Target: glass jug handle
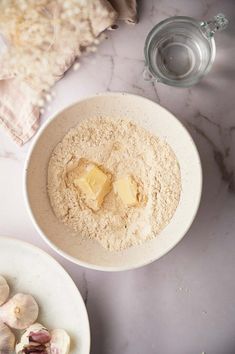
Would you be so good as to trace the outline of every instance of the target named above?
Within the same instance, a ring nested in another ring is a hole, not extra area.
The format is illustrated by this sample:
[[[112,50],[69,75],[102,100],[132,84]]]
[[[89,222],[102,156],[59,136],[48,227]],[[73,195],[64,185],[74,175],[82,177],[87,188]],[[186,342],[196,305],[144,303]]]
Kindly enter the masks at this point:
[[[228,23],[228,21],[224,14],[220,13],[221,14],[216,15],[213,20],[206,21],[202,21],[201,24],[200,24],[203,31],[208,38],[209,38],[213,37],[216,31],[220,31],[225,29],[227,27]]]
[[[152,74],[149,70],[147,66],[145,66],[143,72],[143,78],[145,81],[152,82],[161,82],[161,79],[154,76]]]
[[[155,80],[153,76],[150,72],[147,66],[145,66],[143,72],[143,77],[145,81],[147,81],[154,82]]]

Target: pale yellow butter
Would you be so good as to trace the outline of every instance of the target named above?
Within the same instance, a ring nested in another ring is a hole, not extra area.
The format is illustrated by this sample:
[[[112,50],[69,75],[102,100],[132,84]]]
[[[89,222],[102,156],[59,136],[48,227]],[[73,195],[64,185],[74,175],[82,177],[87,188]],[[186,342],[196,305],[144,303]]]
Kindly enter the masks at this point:
[[[138,188],[137,184],[131,176],[126,176],[114,182],[113,187],[114,187],[114,191],[119,197],[126,206],[134,206],[138,204],[137,193],[138,195]]]
[[[80,189],[82,193],[84,193],[89,203],[89,200],[95,208],[100,208],[104,200],[104,197],[110,192],[111,186],[111,182],[110,177],[105,174],[102,170],[95,165],[91,164],[87,168],[84,174],[80,177],[74,180],[74,185]]]

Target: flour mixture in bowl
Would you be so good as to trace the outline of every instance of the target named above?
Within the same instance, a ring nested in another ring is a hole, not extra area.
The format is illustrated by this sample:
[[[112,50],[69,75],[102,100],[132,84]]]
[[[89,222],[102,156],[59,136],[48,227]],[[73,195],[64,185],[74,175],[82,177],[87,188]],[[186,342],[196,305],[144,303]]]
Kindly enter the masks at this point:
[[[87,119],[74,128],[70,130],[54,150],[50,159],[48,170],[48,192],[52,207],[57,218],[75,230],[79,237],[86,237],[97,240],[107,249],[114,251],[122,250],[134,245],[140,244],[155,237],[170,222],[179,202],[181,190],[181,180],[179,164],[175,155],[170,146],[165,142],[131,121],[123,119],[98,118]]]

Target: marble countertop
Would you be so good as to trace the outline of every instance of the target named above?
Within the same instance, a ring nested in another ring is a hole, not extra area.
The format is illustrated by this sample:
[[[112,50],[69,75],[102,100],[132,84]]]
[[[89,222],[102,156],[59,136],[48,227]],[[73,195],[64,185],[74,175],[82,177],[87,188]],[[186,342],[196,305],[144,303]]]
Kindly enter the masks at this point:
[[[235,32],[235,0],[142,0],[140,7],[140,23],[136,26],[122,25],[117,31],[109,32],[106,39],[95,53],[83,59],[81,69],[75,72],[71,70],[56,86],[56,97],[44,115],[42,121],[59,109],[85,96],[104,91],[124,91],[145,96],[162,105],[174,113],[190,131],[198,147],[203,165],[204,181],[202,200],[198,214],[190,230],[180,244],[167,255],[150,265],[137,270],[119,273],[106,273],[88,270],[72,264],[53,252],[38,235],[27,214],[23,198],[22,183],[25,158],[31,143],[19,148],[0,130],[0,234],[18,238],[28,241],[44,249],[59,261],[72,276],[83,296],[89,313],[92,336],[92,354],[199,354],[235,354],[235,283],[234,279],[235,261],[235,83],[235,48],[234,44]],[[151,27],[162,19],[174,15],[187,15],[202,19],[210,18],[219,12],[225,13],[230,21],[229,29],[216,35],[217,55],[213,68],[206,78],[197,85],[188,89],[179,89],[165,86],[161,84],[152,85],[143,81],[142,74],[144,64],[143,53],[144,40]]]

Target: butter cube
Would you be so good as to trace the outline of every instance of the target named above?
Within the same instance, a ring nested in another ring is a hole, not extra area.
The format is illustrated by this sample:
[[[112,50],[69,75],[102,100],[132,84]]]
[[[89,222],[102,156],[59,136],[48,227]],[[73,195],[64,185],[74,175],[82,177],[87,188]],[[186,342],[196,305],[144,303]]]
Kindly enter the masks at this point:
[[[111,186],[111,181],[109,176],[108,176],[99,168],[96,165],[90,164],[87,168],[84,174],[80,177],[74,180],[74,185],[80,189],[82,193],[86,196],[87,201],[96,209],[100,208],[103,202],[105,196],[110,192]]]
[[[114,185],[114,191],[119,197],[126,206],[134,206],[138,204],[137,193],[138,195],[138,189],[137,184],[131,176],[126,176],[114,182],[113,187]]]

